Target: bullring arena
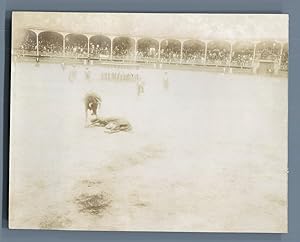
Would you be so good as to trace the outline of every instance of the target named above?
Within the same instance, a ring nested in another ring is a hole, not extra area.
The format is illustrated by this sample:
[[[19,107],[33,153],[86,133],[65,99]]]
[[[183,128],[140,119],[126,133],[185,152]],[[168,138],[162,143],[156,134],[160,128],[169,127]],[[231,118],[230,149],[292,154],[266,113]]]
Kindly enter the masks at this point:
[[[23,30],[23,41],[16,40],[12,55],[12,84],[11,136],[20,138],[11,141],[14,145],[12,149],[13,191],[10,226],[22,228],[110,230],[165,231],[194,231],[199,228],[203,231],[277,231],[285,226],[287,200],[281,198],[287,188],[285,177],[275,175],[284,173],[286,169],[287,149],[285,142],[287,135],[287,92],[288,42],[274,39],[261,41],[251,40],[237,41],[128,36],[116,36],[99,33],[71,33],[32,28]],[[98,117],[118,116],[127,119],[133,128],[128,132],[106,133],[102,127],[86,127],[83,100],[85,94],[91,91],[100,94],[102,102]],[[259,227],[252,221],[260,221]]]

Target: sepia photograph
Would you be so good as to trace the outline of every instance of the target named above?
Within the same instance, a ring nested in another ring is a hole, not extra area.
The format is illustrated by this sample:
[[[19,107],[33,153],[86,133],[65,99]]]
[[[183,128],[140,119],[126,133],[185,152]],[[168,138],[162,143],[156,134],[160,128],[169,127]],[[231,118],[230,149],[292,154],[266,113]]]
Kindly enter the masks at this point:
[[[288,94],[289,16],[284,14],[216,14],[156,13],[96,13],[64,12],[13,12],[12,18],[9,181],[9,229],[110,231],[217,232],[257,233],[288,233]]]

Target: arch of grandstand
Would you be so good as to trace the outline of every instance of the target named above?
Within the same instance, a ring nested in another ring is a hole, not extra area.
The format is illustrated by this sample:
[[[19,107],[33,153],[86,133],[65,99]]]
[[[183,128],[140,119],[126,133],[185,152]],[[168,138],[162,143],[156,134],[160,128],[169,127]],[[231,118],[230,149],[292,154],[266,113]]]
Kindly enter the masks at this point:
[[[113,39],[112,46],[112,51],[113,59],[118,59],[129,60],[134,58],[135,54],[135,41],[133,38],[127,37],[116,37]]]
[[[84,35],[80,34],[67,34],[65,37],[65,55],[71,57],[87,57],[88,55],[88,37]]]
[[[275,61],[279,61],[280,56],[281,52],[281,44],[279,43],[280,42],[268,40],[270,41],[265,41],[261,42],[256,45],[255,58],[258,60],[266,60]]]
[[[251,67],[253,64],[253,60],[255,48],[255,44],[253,42],[247,41],[238,41],[232,45],[231,64],[231,66],[242,67]]]
[[[231,49],[231,44],[227,41],[209,41],[207,45],[207,49],[206,64],[220,66],[228,65],[230,61]]]
[[[62,34],[56,32],[50,31],[45,31],[40,33],[39,33],[38,37],[39,41],[39,52],[41,56],[61,56],[63,53],[63,46],[64,38]]]
[[[96,36],[91,36],[89,42],[89,56],[92,58],[103,59],[107,59],[110,57],[111,49],[111,40],[109,37],[102,35],[94,35]]]
[[[179,40],[173,39],[166,39],[161,42],[160,57],[161,61],[167,63],[177,63],[180,61],[181,57],[181,43]]]
[[[187,40],[183,42],[183,46],[182,63],[191,64],[204,64],[205,62],[205,52],[206,46],[205,42],[203,42],[199,40]]]
[[[20,31],[18,37],[15,41],[16,47],[16,53],[20,54],[21,55],[35,55],[37,51],[37,35],[34,31],[27,29],[29,30]]]
[[[142,38],[137,41],[137,60],[147,60],[145,61],[155,60],[158,58],[159,48],[159,41],[152,38]]]

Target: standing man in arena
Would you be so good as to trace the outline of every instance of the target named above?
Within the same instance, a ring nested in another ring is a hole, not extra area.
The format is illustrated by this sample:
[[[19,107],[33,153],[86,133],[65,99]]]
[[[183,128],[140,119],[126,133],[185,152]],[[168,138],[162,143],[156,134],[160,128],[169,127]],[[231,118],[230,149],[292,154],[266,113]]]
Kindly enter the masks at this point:
[[[75,63],[74,65],[73,63],[72,68],[69,73],[69,81],[72,82],[76,79],[77,71],[76,73]]]
[[[90,76],[91,74],[88,66],[87,65],[85,72],[85,76],[86,80],[90,81],[88,80],[90,80]]]
[[[163,82],[163,86],[165,90],[168,90],[169,86],[168,72],[166,70],[164,73]]]
[[[35,66],[38,67],[40,66],[40,60],[38,55],[36,58],[36,62]]]
[[[144,83],[140,77],[137,81],[137,95],[139,96],[144,93]]]
[[[141,76],[140,73],[139,67],[136,67],[136,71],[137,75],[136,77],[137,91],[137,95],[139,96],[144,93],[144,81],[143,81]]]
[[[100,96],[93,92],[89,92],[91,93],[87,93],[84,98],[85,114],[85,121],[87,125],[90,120],[88,120],[88,116],[93,116],[91,117],[97,118],[98,112],[101,106],[102,100]]]

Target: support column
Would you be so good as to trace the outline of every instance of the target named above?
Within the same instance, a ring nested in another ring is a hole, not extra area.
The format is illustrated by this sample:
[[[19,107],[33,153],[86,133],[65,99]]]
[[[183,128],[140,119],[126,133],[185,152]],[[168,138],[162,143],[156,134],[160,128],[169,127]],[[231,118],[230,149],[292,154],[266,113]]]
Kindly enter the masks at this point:
[[[281,68],[282,57],[283,51],[284,43],[281,42],[281,48],[280,53],[279,64],[279,68]]]
[[[254,48],[253,54],[252,67],[253,69],[254,65],[256,56],[256,49],[257,43],[255,43]]]
[[[36,34],[36,54],[38,57],[40,53],[39,48],[39,34],[44,31],[40,30],[29,29],[32,31]]]
[[[88,44],[87,48],[88,52],[88,59],[90,56],[90,36],[86,36],[88,37]]]
[[[37,42],[36,46],[37,48],[36,53],[38,57],[39,55],[39,32],[36,32],[36,44]]]
[[[181,41],[180,40],[181,44],[180,57],[180,64],[182,64],[183,54],[183,43],[185,42]]]
[[[204,59],[205,57],[204,64],[205,66],[207,63],[207,55],[208,43],[209,42],[205,41],[205,54]]]
[[[66,34],[63,34],[63,57],[65,57],[66,51],[65,52],[66,44]]]
[[[113,41],[114,37],[111,37],[110,40],[111,40],[110,53],[110,60],[114,59],[113,58]]]
[[[136,63],[137,59],[137,40],[135,37],[134,41],[135,39],[134,53],[134,60]]]
[[[234,43],[230,42],[230,46],[231,44],[230,49],[229,63],[228,66],[229,64],[229,68],[231,66],[232,56],[233,44]]]
[[[161,47],[161,40],[159,40],[158,53],[158,60],[160,61]]]

